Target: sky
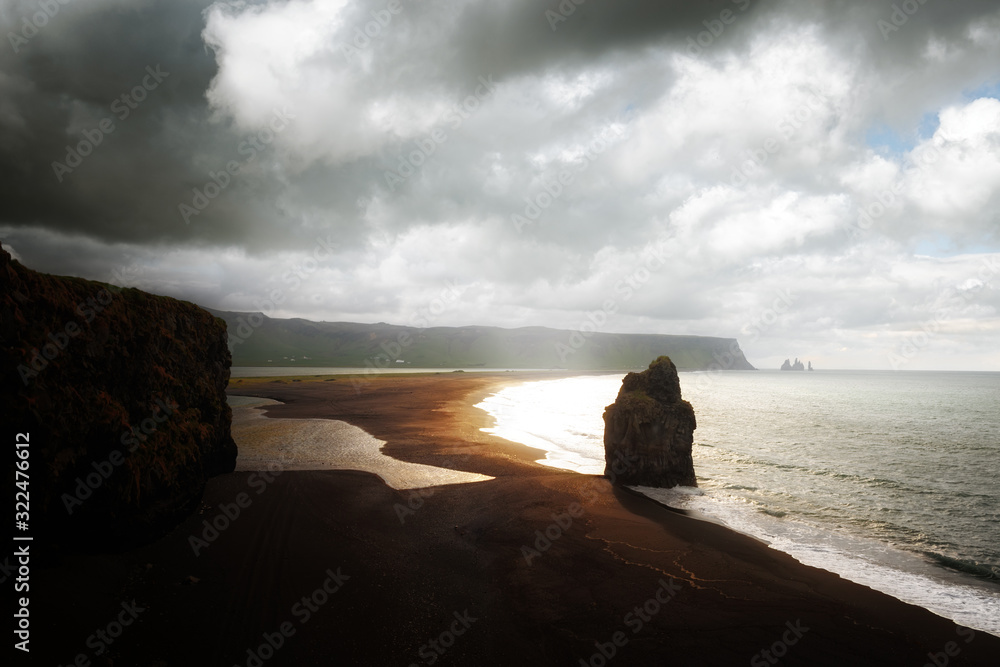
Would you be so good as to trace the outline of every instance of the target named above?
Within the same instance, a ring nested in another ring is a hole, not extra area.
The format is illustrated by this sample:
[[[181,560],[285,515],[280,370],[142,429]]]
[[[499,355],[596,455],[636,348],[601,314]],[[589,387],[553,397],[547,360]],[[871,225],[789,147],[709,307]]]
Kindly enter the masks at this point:
[[[638,0],[298,0],[243,2],[123,0],[0,0],[0,243],[29,268],[141,288],[218,309],[318,320],[453,326],[474,324],[736,337],[753,365],[774,369],[787,357],[800,357],[820,369],[1000,370],[1000,1],[738,0],[642,2]]]

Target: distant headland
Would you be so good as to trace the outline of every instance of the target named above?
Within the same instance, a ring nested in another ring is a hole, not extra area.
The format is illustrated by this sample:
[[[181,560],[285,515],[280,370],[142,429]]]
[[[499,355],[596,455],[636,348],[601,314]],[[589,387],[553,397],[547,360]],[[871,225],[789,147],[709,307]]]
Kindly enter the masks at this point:
[[[316,322],[303,319],[272,318],[262,314],[207,310],[227,322],[234,366],[309,366],[393,368],[503,368],[515,369],[612,370],[644,369],[650,360],[663,355],[669,356],[680,370],[756,370],[745,358],[737,339],[689,335],[623,334],[596,331],[596,324],[588,321],[577,330],[563,330],[540,327],[503,328],[490,326],[400,326],[383,323]]]

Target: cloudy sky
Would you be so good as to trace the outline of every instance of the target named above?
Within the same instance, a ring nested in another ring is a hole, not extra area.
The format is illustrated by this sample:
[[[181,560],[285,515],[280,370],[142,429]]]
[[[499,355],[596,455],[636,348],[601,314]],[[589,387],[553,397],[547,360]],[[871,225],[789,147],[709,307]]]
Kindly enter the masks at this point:
[[[752,364],[772,368],[791,355],[822,368],[1000,370],[1000,2],[977,0],[838,1],[442,0],[298,0],[212,3],[205,0],[0,0],[0,242],[31,268],[134,286],[216,308],[331,321],[578,327],[590,317],[605,331],[675,333],[738,337]]]

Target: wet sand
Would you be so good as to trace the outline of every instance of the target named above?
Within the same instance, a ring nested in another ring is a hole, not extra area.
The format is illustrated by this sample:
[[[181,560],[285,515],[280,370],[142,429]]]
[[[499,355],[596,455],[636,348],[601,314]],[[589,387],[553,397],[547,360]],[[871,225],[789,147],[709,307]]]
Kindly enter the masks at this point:
[[[239,449],[236,465],[236,471],[305,470],[353,470],[371,472],[379,476],[387,485],[396,490],[419,489],[455,483],[470,483],[494,479],[488,476],[397,460],[380,452],[384,443],[357,427],[339,420],[266,418],[263,413],[263,408],[282,404],[270,399],[252,399],[242,404],[233,406],[232,433]],[[232,397],[233,402],[242,397]]]
[[[263,409],[268,418],[341,420],[386,443],[381,452],[400,461],[488,476],[491,480],[397,491],[373,473],[346,470],[288,471],[275,475],[241,471],[210,480],[200,513],[154,544],[124,554],[81,556],[40,574],[38,633],[51,635],[42,664],[68,664],[81,651],[100,665],[86,639],[133,598],[146,609],[110,648],[115,665],[689,665],[819,665],[925,665],[931,654],[951,665],[996,665],[1000,659],[1000,638],[966,630],[924,610],[799,563],[749,537],[662,507],[599,478],[556,470],[533,462],[542,452],[482,433],[489,416],[471,406],[506,383],[554,376],[468,373],[374,378],[357,392],[349,380],[233,380],[229,393],[281,400]],[[191,539],[239,499],[250,501],[196,556]]]

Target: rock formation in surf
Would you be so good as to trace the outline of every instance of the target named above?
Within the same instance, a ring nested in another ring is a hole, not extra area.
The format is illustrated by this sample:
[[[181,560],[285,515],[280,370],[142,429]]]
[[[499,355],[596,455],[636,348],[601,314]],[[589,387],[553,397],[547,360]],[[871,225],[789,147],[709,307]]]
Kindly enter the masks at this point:
[[[0,246],[0,399],[10,437],[27,443],[27,471],[30,480],[31,532],[70,547],[88,543],[108,548],[155,538],[196,508],[208,477],[234,469],[237,448],[230,434],[231,414],[225,394],[231,366],[225,323],[191,303],[76,278],[53,276],[26,269]]]
[[[606,466],[605,475],[618,484],[664,487],[697,486],[692,457],[693,433],[696,427],[695,414],[690,403],[682,399],[677,369],[669,357],[661,356],[640,373],[629,373],[624,379],[615,403],[606,407],[604,414],[605,428],[604,438]]]

